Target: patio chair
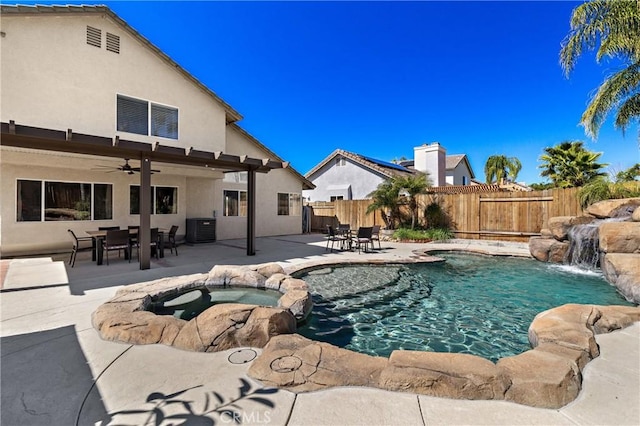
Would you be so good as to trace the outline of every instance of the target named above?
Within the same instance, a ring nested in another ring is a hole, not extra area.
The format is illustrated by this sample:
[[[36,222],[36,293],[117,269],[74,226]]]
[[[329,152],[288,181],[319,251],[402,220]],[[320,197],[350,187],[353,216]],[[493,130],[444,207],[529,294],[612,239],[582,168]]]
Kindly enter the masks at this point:
[[[67,230],[71,236],[73,240],[73,245],[72,250],[69,261],[70,266],[74,268],[76,258],[78,252],[83,251],[93,251],[93,237],[77,237],[75,233],[70,229]],[[86,244],[89,243],[89,245]]]
[[[328,225],[327,228],[328,233],[327,238],[327,245],[325,249],[325,251],[329,249],[329,244],[331,241],[331,246],[330,253],[331,251],[332,253],[335,242],[340,242],[340,248],[344,250],[344,244],[346,243],[347,239],[344,235],[338,235],[336,231],[332,226]]]
[[[128,259],[131,263],[132,253],[132,247],[131,242],[129,236],[129,230],[127,229],[125,230],[108,230],[105,238],[103,241],[103,249],[106,253],[107,266],[109,263],[109,251],[118,250],[126,250],[124,254],[128,254]]]
[[[380,232],[381,226],[379,225],[374,225],[372,228],[372,234],[371,238],[372,242],[372,248],[374,248],[374,242],[378,240],[379,248],[380,249],[381,249]]]
[[[174,249],[175,249],[175,255],[177,256],[178,254],[176,241],[175,239],[177,231],[179,227],[180,226],[174,225],[170,228],[167,238],[167,242],[169,243],[169,247],[172,254]]]
[[[132,245],[132,246],[136,246],[138,242],[138,235],[140,227],[141,226],[135,225],[130,225],[129,224],[128,229],[130,233],[130,238]],[[134,233],[130,232],[133,230],[137,231]]]
[[[371,238],[372,236],[372,227],[360,227],[358,230],[357,235],[351,238],[352,244],[356,245],[358,249],[358,253],[360,253],[362,245],[364,244],[364,249],[365,253],[368,252],[367,248],[368,244],[372,243],[372,250],[373,248],[373,242]]]
[[[159,237],[159,229],[157,228],[151,228],[150,231],[150,244],[152,251],[156,253],[155,254],[156,259],[159,259],[160,244]]]
[[[98,227],[98,230],[103,231],[120,230],[120,227],[118,226],[101,226],[103,227]],[[118,257],[122,256],[121,255],[121,251],[119,249],[118,253]]]

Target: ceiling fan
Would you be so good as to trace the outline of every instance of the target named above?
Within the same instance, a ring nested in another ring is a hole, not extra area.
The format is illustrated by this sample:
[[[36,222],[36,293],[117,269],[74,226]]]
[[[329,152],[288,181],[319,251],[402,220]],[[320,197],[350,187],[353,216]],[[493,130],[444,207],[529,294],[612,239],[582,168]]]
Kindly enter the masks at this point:
[[[128,163],[129,159],[125,159],[125,164],[119,166],[115,166],[99,165],[91,170],[99,170],[104,171],[108,173],[119,171],[124,172],[131,175],[136,172],[140,172],[141,168],[139,167],[133,167]],[[156,170],[152,169],[151,174],[160,172],[160,170]]]

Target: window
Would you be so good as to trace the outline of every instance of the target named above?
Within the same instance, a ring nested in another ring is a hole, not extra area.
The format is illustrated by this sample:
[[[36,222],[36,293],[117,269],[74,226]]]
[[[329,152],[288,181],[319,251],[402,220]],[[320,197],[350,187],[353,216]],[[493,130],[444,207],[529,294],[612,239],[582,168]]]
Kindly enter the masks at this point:
[[[18,180],[17,185],[17,221],[61,221],[84,220],[105,220],[112,219],[112,184],[100,184],[68,182]]]
[[[462,178],[462,185],[466,185],[468,184],[467,179],[466,175],[465,177],[464,175]]]
[[[247,191],[228,190],[224,190],[223,197],[223,216],[247,216]]]
[[[17,222],[28,221],[42,221],[42,181],[18,180],[17,187]]]
[[[151,214],[177,214],[177,187],[171,187],[151,186],[150,203],[151,203],[150,208]],[[136,215],[140,214],[140,185],[130,185],[130,215]]]
[[[155,187],[155,214],[177,214],[177,187]]]
[[[337,200],[342,200],[345,198],[342,196],[330,196],[330,202],[333,202]]]
[[[224,177],[223,182],[234,183],[247,183],[248,177],[248,172],[244,171],[242,172],[228,172],[224,173]]]
[[[143,100],[128,97],[121,95],[117,95],[117,130],[130,133],[168,138],[173,139],[178,139],[178,109],[153,103]]]
[[[287,193],[277,193],[278,199],[278,215],[296,216],[300,216],[302,208],[301,198],[301,194]]]

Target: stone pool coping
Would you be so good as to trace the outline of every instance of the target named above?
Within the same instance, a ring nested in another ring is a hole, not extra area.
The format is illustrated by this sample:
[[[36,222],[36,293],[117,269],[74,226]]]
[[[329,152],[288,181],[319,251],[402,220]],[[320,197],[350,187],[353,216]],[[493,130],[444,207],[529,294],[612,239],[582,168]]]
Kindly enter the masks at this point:
[[[130,285],[118,290],[113,298],[100,306],[92,315],[92,324],[104,340],[135,344],[164,344],[186,350],[205,352],[214,352],[242,346],[263,347],[273,335],[295,333],[297,322],[305,319],[312,310],[312,301],[305,282],[285,274],[282,267],[275,263],[253,266],[217,265],[208,273],[195,274],[171,277]],[[193,290],[210,290],[222,287],[271,289],[282,293],[277,307],[272,307],[233,303],[218,304],[209,308],[196,317],[188,321],[167,315],[157,315],[150,311],[154,302],[173,295],[177,296]]]
[[[255,360],[249,371],[250,376],[267,384],[297,392],[302,392],[338,386],[364,386],[436,396],[464,399],[502,399],[536,407],[558,408],[575,399],[581,388],[583,367],[600,353],[594,335],[623,328],[640,319],[640,308],[621,306],[565,305],[538,314],[530,326],[529,336],[533,349],[522,354],[501,359],[496,363],[474,355],[404,351],[394,351],[389,358],[373,357],[304,338],[295,334],[295,317],[290,307],[297,304],[299,314],[311,309],[306,283],[291,277],[291,273],[335,264],[394,263],[417,263],[439,261],[421,249],[404,259],[355,259],[315,261],[297,265],[284,269],[275,263],[247,267],[217,266],[209,273],[162,279],[126,287],[94,312],[91,320],[103,339],[141,344],[161,343],[189,350],[218,351],[240,346],[264,347],[262,354]],[[202,320],[213,325],[207,328],[196,321],[189,328],[172,317],[165,320],[143,309],[153,297],[160,298],[172,292],[196,287],[194,283],[209,279],[212,286],[229,285],[243,277],[256,278],[255,272],[262,276],[253,287],[261,288],[275,274],[278,290],[289,290],[296,302],[287,307],[271,308],[233,304],[213,306]],[[177,338],[183,329],[189,331],[189,337]],[[299,298],[303,286],[307,299]],[[450,250],[461,251],[450,244]],[[489,250],[480,254],[491,254]]]

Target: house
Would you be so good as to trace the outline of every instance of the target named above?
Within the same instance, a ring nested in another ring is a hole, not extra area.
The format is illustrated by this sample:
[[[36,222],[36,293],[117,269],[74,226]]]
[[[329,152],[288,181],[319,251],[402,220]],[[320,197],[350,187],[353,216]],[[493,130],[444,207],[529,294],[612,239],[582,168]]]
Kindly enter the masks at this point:
[[[308,172],[305,176],[315,185],[315,189],[303,191],[303,195],[307,201],[333,201],[339,199],[349,200],[369,198],[369,194],[376,189],[379,184],[395,176],[412,175],[417,172],[428,173],[433,186],[440,187],[451,185],[471,185],[475,176],[466,155],[446,155],[446,149],[436,142],[431,144],[424,144],[414,148],[414,159],[393,163],[338,149],[333,152]]]
[[[105,6],[1,6],[0,22],[2,143],[0,148],[1,208],[1,250],[3,256],[70,250],[69,227],[78,234],[103,226],[141,225],[142,241],[148,237],[148,226],[166,228],[179,224],[178,238],[185,236],[188,218],[215,218],[217,240],[247,237],[247,254],[255,254],[254,236],[301,234],[302,189],[313,189],[312,183],[237,124],[243,116]]]

